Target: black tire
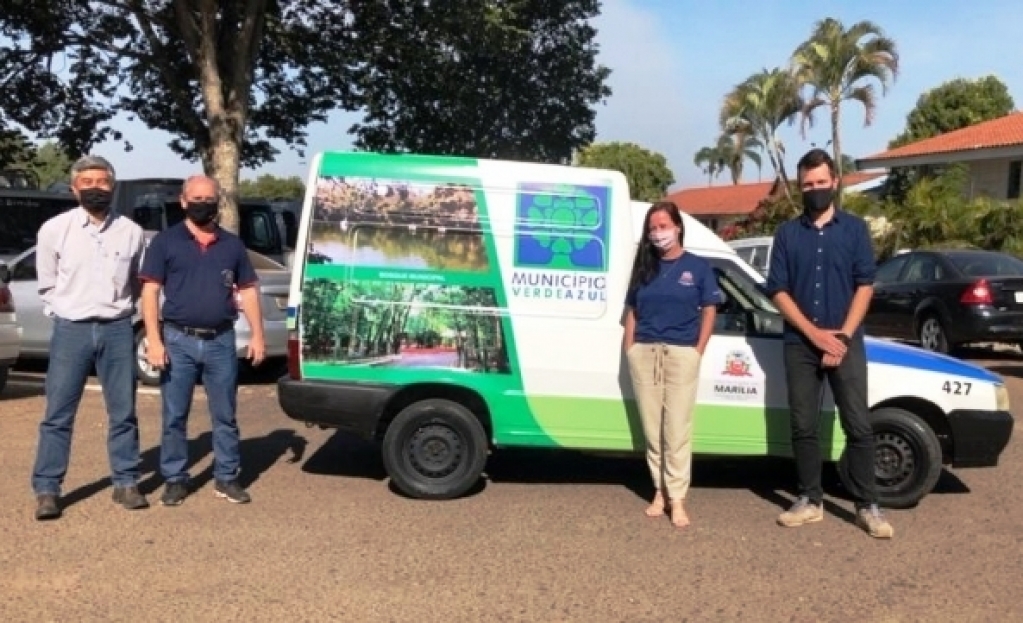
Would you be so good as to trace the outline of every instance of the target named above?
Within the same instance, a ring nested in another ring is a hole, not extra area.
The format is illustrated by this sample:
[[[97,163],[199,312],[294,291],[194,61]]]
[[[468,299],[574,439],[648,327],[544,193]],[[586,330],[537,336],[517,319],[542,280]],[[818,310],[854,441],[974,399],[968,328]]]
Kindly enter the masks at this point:
[[[150,386],[158,386],[160,383],[160,372],[148,365],[145,359],[146,346],[145,331],[144,327],[139,327],[135,333],[135,357],[134,361],[136,378],[145,385]]]
[[[0,366],[0,393],[4,390],[8,381],[9,371],[9,366]]]
[[[389,426],[384,437],[382,450],[384,466],[393,484],[403,493],[413,498],[428,499],[449,499],[461,496],[477,483],[486,464],[488,445],[486,432],[476,416],[470,410],[455,402],[442,399],[428,399],[411,404],[400,412]]]
[[[949,354],[951,349],[945,328],[936,314],[929,313],[922,316],[919,322],[917,336],[922,348],[943,354]]]
[[[890,508],[911,508],[932,491],[942,471],[942,452],[940,443],[932,429],[919,417],[908,411],[896,408],[883,408],[871,413],[871,423],[875,439],[875,476],[880,505]],[[847,466],[845,453],[843,453],[837,470],[843,485],[848,490],[852,490]]]

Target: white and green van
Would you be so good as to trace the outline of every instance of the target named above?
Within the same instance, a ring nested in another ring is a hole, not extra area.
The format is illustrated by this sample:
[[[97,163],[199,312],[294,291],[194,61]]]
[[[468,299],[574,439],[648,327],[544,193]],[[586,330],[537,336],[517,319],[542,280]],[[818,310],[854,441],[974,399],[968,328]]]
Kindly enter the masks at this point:
[[[314,158],[300,219],[289,304],[289,373],[278,382],[279,402],[287,415],[299,421],[347,430],[380,442],[387,472],[400,491],[422,499],[460,496],[478,481],[490,450],[513,447],[640,452],[644,444],[622,351],[623,301],[647,203],[631,202],[625,178],[618,172],[573,167],[462,158],[329,152]],[[943,466],[995,466],[1014,428],[1007,393],[999,377],[978,366],[899,344],[869,340],[869,397],[877,439],[877,475],[884,503],[894,507],[914,504],[932,489]],[[686,216],[685,247],[711,261],[726,299],[719,309],[717,328],[703,358],[694,433],[694,451],[706,455],[791,455],[781,339],[782,319],[762,290],[763,277],[706,227]],[[845,444],[830,392],[822,396],[823,442],[829,460],[839,461]]]

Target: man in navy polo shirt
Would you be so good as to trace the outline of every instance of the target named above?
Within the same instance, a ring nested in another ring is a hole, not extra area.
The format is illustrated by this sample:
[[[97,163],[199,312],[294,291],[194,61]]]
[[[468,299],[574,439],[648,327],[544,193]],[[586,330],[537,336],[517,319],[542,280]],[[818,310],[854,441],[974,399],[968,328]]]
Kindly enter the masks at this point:
[[[872,298],[875,263],[869,229],[863,219],[835,207],[837,181],[833,160],[825,150],[813,149],[803,156],[797,166],[805,213],[779,227],[774,237],[767,288],[785,319],[785,360],[794,457],[798,474],[799,496],[794,505],[777,519],[782,526],[793,527],[823,520],[821,473],[822,462],[819,435],[821,401],[825,376],[832,390],[846,439],[846,457],[851,491],[856,507],[856,524],[875,538],[892,538],[894,529],[879,510],[874,469],[875,451],[873,434],[868,417],[867,370],[862,322]]]
[[[238,291],[241,309],[253,331],[247,356],[256,366],[264,359],[265,351],[257,278],[241,239],[216,225],[219,191],[214,179],[197,175],[185,181],[180,199],[187,219],[157,235],[146,250],[140,275],[143,281],[142,306],[148,344],[147,355],[150,364],[161,370],[162,428],[160,471],[167,484],[160,503],[171,507],[181,504],[188,495],[188,473],[187,421],[196,382],[201,376],[212,421],[215,495],[235,503],[248,503],[251,497],[236,480],[240,471],[239,434],[236,417],[238,364],[234,326],[238,313],[234,292]],[[158,302],[162,288],[165,299],[161,315]]]

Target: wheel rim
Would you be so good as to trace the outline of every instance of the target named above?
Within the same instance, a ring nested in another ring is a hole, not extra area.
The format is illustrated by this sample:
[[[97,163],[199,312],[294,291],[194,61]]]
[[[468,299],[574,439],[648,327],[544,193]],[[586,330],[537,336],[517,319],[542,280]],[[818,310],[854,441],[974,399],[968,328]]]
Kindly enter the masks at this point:
[[[917,453],[913,444],[903,436],[893,432],[886,431],[875,434],[875,473],[878,483],[882,486],[888,488],[898,487],[911,480],[917,468]]]
[[[937,350],[941,342],[942,330],[940,325],[936,319],[932,318],[927,318],[921,326],[920,337],[921,344],[925,349],[932,350]]]
[[[147,358],[147,347],[148,343],[146,338],[143,337],[137,342],[136,351],[137,366],[140,373],[145,376],[151,378],[156,376],[156,370],[149,362]]]
[[[407,445],[407,461],[414,471],[424,477],[432,479],[444,478],[451,475],[463,464],[464,446],[461,435],[451,427],[441,423],[435,423],[420,427],[412,434]]]

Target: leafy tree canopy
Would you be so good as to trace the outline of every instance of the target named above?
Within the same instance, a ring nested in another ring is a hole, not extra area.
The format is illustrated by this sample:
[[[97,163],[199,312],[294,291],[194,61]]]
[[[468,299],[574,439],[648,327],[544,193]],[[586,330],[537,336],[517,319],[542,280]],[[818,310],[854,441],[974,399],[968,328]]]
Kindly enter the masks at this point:
[[[201,160],[206,173],[217,179],[225,193],[224,226],[236,229],[235,201],[240,166],[255,167],[278,154],[272,141],[282,141],[300,153],[306,145],[307,127],[335,110],[363,110],[366,118],[351,129],[360,148],[568,162],[573,150],[593,140],[593,105],[610,94],[604,83],[610,71],[596,64],[595,32],[588,22],[599,10],[599,0],[455,0],[445,3],[417,0],[374,2],[299,0],[51,0],[7,0],[0,19],[0,128],[21,128],[59,142],[73,158],[105,139],[130,141],[115,129],[118,114],[171,134],[170,148],[187,160]]]
[[[255,197],[269,199],[301,199],[305,193],[305,188],[303,180],[296,176],[286,178],[265,174],[253,180],[244,180],[240,182],[238,194],[242,197]]]
[[[908,114],[905,130],[889,143],[890,148],[925,139],[1009,114],[1015,105],[1006,85],[995,76],[991,75],[976,79],[954,79],[926,92],[918,98],[915,108]]]
[[[621,171],[628,180],[632,200],[654,202],[663,198],[669,186],[675,182],[674,177],[663,155],[646,149],[634,143],[623,142],[594,143],[582,149],[577,156],[577,164],[581,166]]]

